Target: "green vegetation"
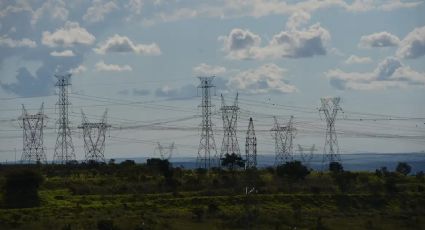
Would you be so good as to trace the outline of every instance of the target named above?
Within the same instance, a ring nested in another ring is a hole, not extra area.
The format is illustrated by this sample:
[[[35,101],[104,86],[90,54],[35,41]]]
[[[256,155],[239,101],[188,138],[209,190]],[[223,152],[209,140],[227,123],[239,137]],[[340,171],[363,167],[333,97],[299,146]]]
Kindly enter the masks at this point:
[[[341,165],[333,165],[330,172],[322,172],[310,171],[299,162],[290,162],[276,168],[240,170],[237,162],[227,169],[215,169],[208,171],[201,169],[191,170],[173,167],[167,160],[149,159],[146,164],[136,164],[130,160],[117,164],[113,160],[104,165],[93,162],[84,164],[54,165],[0,165],[0,229],[248,229],[421,229],[425,224],[425,179],[422,172],[415,175],[409,175],[402,164],[394,173],[382,168],[373,173],[344,171]],[[248,195],[244,195],[247,187],[257,188]]]

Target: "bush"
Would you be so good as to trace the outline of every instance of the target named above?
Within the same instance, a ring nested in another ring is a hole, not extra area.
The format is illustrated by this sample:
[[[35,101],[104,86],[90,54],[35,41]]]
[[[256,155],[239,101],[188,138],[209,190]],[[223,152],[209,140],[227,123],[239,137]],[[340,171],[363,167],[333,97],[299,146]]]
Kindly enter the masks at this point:
[[[295,181],[304,180],[306,176],[310,173],[306,166],[302,165],[303,164],[299,161],[294,161],[290,162],[286,162],[284,165],[280,165],[276,168],[276,172],[278,176],[283,177],[288,177],[291,181]]]
[[[408,175],[411,171],[411,166],[409,165],[405,162],[399,162],[396,168],[396,172],[397,172],[404,175]]]
[[[21,208],[34,207],[39,205],[38,189],[42,182],[43,182],[43,178],[40,172],[28,169],[24,169],[22,170],[18,170],[12,171],[6,174],[5,190],[3,200],[6,207],[13,208]]]
[[[343,168],[342,164],[338,162],[330,162],[329,165],[329,171],[331,171],[333,173],[340,173],[344,171]]]

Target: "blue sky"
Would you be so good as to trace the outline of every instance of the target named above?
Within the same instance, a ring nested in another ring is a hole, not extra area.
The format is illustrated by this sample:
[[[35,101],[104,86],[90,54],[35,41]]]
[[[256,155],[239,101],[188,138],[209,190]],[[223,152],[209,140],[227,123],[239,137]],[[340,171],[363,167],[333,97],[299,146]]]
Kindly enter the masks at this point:
[[[22,146],[22,134],[17,120],[22,103],[34,113],[44,101],[49,120],[45,132],[45,143],[48,159],[52,158],[55,139],[56,101],[54,73],[73,73],[71,90],[73,137],[77,158],[84,158],[82,138],[77,127],[81,120],[81,107],[92,121],[99,119],[105,108],[109,109],[109,121],[113,127],[107,137],[106,157],[152,156],[156,141],[166,144],[176,141],[179,156],[196,156],[199,139],[198,126],[200,122],[196,87],[199,75],[216,75],[217,95],[223,93],[228,101],[232,101],[236,92],[240,93],[239,141],[242,151],[249,117],[253,117],[258,137],[260,154],[272,154],[274,146],[269,130],[274,126],[272,116],[276,115],[283,124],[294,114],[298,130],[295,143],[305,146],[315,145],[323,149],[325,121],[321,120],[317,109],[322,96],[341,96],[343,113],[336,124],[342,153],[369,152],[404,152],[425,150],[425,120],[411,118],[425,118],[425,5],[424,1],[378,0],[328,0],[286,1],[264,0],[246,0],[198,1],[190,0],[70,1],[18,1],[0,1],[0,58],[1,148],[0,161],[13,160],[15,147],[19,157]],[[218,96],[213,99],[217,111],[213,117],[217,150],[221,147],[222,123],[219,111],[220,101]]]

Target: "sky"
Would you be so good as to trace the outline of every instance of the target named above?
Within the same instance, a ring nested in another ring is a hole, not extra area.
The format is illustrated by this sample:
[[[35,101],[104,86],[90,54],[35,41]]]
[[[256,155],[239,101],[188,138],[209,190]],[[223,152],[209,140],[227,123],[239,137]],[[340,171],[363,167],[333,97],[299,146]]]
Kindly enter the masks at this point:
[[[19,119],[23,103],[30,113],[36,113],[43,102],[48,120],[43,132],[47,158],[51,161],[56,140],[57,103],[58,98],[54,75],[72,73],[69,99],[71,103],[70,116],[73,142],[77,159],[84,159],[83,138],[78,125],[82,123],[81,108],[91,122],[97,122],[108,108],[108,122],[113,127],[107,132],[105,158],[134,157],[149,157],[157,155],[155,148],[158,141],[165,147],[175,141],[177,147],[173,156],[196,157],[198,153],[200,114],[197,76],[214,76],[213,117],[216,148],[219,155],[224,131],[220,111],[222,93],[227,104],[232,104],[237,91],[239,95],[238,131],[237,135],[242,155],[245,150],[245,137],[249,119],[253,116],[258,142],[258,154],[274,154],[274,141],[270,132],[274,124],[273,115],[283,126],[293,114],[296,131],[294,146],[310,147],[314,144],[319,155],[323,152],[326,124],[324,115],[319,113],[321,97],[341,97],[340,110],[335,124],[341,154],[356,153],[382,153],[421,152],[425,149],[425,2],[420,0],[316,0],[294,1],[260,0],[219,0],[215,1],[183,0],[131,0],[127,1],[97,0],[92,1],[36,0],[0,1],[0,161],[9,161],[20,158],[22,147],[22,131]]]

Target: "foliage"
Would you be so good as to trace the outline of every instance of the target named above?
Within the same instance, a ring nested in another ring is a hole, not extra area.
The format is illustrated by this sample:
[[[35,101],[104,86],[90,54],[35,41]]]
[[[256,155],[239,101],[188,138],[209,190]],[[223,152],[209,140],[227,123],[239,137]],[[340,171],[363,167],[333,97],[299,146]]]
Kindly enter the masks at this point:
[[[150,160],[148,164],[127,163],[123,164],[96,164],[80,163],[73,165],[0,165],[0,187],[5,188],[9,172],[30,170],[40,172],[46,179],[38,188],[40,207],[25,209],[0,209],[0,229],[100,229],[200,229],[240,229],[246,227],[253,229],[348,229],[368,229],[421,229],[425,222],[425,182],[422,176],[403,176],[399,173],[385,171],[380,175],[368,172],[352,172],[340,170],[336,172],[312,172],[302,177],[296,176],[291,180],[289,175],[299,175],[296,170],[283,171],[284,165],[278,168],[239,170],[196,170],[173,168],[169,162],[158,160]],[[293,162],[288,164],[288,169],[303,169],[301,164]],[[245,195],[245,188],[252,186],[256,189],[249,196]],[[5,197],[5,192],[0,192],[0,197]],[[288,181],[292,188],[288,190]]]
[[[38,171],[27,169],[22,170],[13,170],[9,172],[5,175],[6,180],[4,188],[4,203],[6,207],[13,208],[21,208],[38,206],[39,202],[38,189],[43,181],[42,175]]]
[[[281,177],[285,177],[289,178],[293,182],[297,181],[304,180],[306,176],[310,173],[306,166],[302,165],[303,164],[299,161],[291,161],[277,167],[276,170],[277,175]]]
[[[236,166],[237,167],[244,167],[245,162],[244,161],[241,156],[234,153],[230,154],[226,153],[224,157],[221,160],[221,165],[228,168],[230,170],[234,170]]]
[[[396,168],[396,172],[400,173],[404,175],[406,175],[410,173],[411,171],[411,166],[405,162],[399,162]]]
[[[338,162],[330,162],[329,165],[329,171],[333,173],[340,173],[344,171],[343,168],[342,164]]]

